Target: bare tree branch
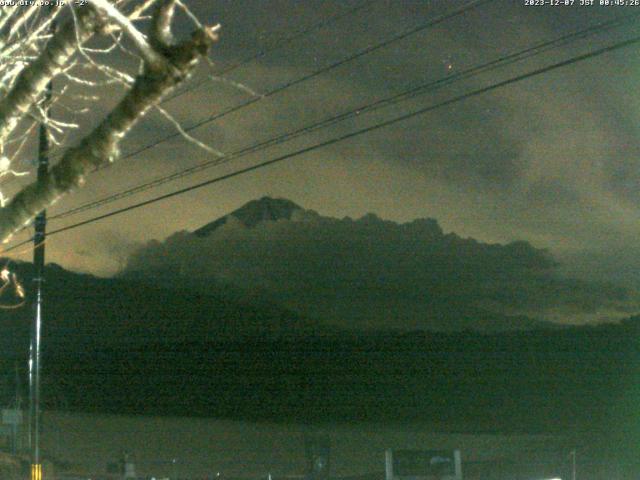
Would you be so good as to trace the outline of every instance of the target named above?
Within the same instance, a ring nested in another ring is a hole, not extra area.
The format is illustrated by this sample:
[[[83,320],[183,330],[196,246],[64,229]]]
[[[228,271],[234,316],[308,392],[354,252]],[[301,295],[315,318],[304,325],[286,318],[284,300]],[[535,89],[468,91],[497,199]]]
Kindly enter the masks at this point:
[[[40,10],[41,10],[41,6],[35,3],[27,9],[23,9],[23,14],[13,23],[9,32],[8,39],[10,42],[14,36],[18,34],[18,32],[28,20]]]
[[[15,128],[19,121],[38,100],[49,81],[62,71],[79,46],[77,42],[83,42],[89,39],[101,26],[102,22],[94,9],[82,8],[78,14],[79,20],[77,33],[74,22],[69,21],[53,36],[37,59],[30,64],[21,71],[10,91],[0,101],[0,143],[4,143]]]
[[[141,53],[145,61],[149,64],[157,63],[163,61],[163,57],[156,52],[147,41],[146,37],[137,29],[127,17],[123,14],[108,0],[89,0],[95,7],[104,12],[107,16],[118,24],[134,43]]]
[[[0,30],[4,28],[5,26],[13,16],[18,10],[18,8],[19,8],[17,4],[13,4],[2,9],[2,15],[0,15]]]
[[[195,67],[199,59],[207,54],[210,47],[217,38],[218,26],[196,30],[190,39],[178,44],[167,44],[166,40],[171,38],[170,25],[173,8],[173,0],[166,0],[159,5],[153,17],[150,43],[163,60],[159,62],[145,62],[145,69],[135,80],[134,84],[121,101],[102,122],[75,147],[69,149],[52,169],[42,182],[33,183],[17,194],[6,207],[0,210],[0,239],[7,241],[13,233],[31,220],[36,214],[55,202],[64,194],[83,184],[86,175],[97,168],[115,160],[118,155],[119,142],[126,134],[145,114],[150,108],[157,105],[163,97],[188,77]]]

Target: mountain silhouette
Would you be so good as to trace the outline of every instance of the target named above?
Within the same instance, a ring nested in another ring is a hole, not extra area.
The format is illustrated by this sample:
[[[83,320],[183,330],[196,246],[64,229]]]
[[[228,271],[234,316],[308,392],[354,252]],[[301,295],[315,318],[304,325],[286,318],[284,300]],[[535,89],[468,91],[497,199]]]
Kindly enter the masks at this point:
[[[322,216],[287,199],[265,197],[249,202],[234,211],[191,232],[177,232],[162,242],[153,241],[133,252],[122,276],[152,283],[167,270],[176,271],[181,284],[206,293],[212,281],[224,282],[246,292],[255,292],[301,316],[341,330],[360,331],[451,331],[474,330],[489,332],[551,327],[545,316],[550,311],[562,322],[564,315],[594,314],[628,316],[630,295],[624,288],[562,278],[555,273],[558,264],[548,251],[536,248],[523,240],[502,244],[490,244],[445,232],[434,218],[421,218],[402,224],[382,219],[371,212],[357,219]]]
[[[254,227],[261,222],[283,220],[291,220],[293,213],[297,211],[303,211],[302,207],[287,199],[273,198],[265,196],[260,199],[251,201],[233,212],[199,228],[193,232],[197,236],[207,236],[229,221],[230,216],[241,222],[245,227]]]
[[[323,330],[319,325],[275,303],[211,281],[206,292],[193,290],[184,285],[171,284],[169,272],[157,282],[143,282],[122,278],[100,278],[68,271],[55,264],[50,264],[45,267],[43,344],[50,348],[63,348],[82,345],[94,346],[129,345],[135,346],[160,341],[177,344],[198,341],[251,338],[273,339],[317,334]],[[6,354],[23,350],[27,346],[32,313],[34,268],[31,263],[11,262],[10,267],[25,288],[27,296],[24,306],[18,309],[0,310],[0,349]],[[17,303],[5,294],[2,299],[7,303]]]

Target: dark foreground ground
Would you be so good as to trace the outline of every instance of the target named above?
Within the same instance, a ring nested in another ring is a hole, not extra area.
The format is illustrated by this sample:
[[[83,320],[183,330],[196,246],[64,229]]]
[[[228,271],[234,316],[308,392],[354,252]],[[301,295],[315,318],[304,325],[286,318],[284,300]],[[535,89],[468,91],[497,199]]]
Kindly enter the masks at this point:
[[[347,335],[310,338],[293,337],[267,340],[230,338],[216,342],[178,342],[156,337],[113,345],[97,337],[77,339],[51,338],[45,342],[43,384],[45,408],[61,411],[167,416],[185,416],[250,421],[269,421],[301,424],[379,422],[389,425],[418,422],[434,433],[560,434],[589,449],[593,458],[609,458],[621,465],[635,462],[640,444],[640,329],[634,320],[620,325],[560,330],[482,335],[475,333],[440,334],[419,332],[408,334]],[[26,352],[3,357],[1,368],[10,372]],[[13,376],[6,376],[5,384],[10,386]]]
[[[144,343],[105,347],[96,342],[45,350],[44,363],[49,405],[88,411],[172,415],[187,411],[195,415],[251,419],[289,418],[295,421],[409,419],[430,420],[452,429],[471,428],[476,431],[537,432],[561,432],[571,428],[592,430],[623,424],[628,429],[635,427],[640,398],[640,330],[629,327],[606,327],[598,328],[488,335],[468,334],[417,334],[259,341],[252,339],[230,341],[176,343],[152,339]]]
[[[451,431],[526,433],[617,430],[635,436],[640,418],[640,329],[631,325],[489,335],[472,333],[388,335],[259,341],[255,339],[178,343],[158,339],[106,347],[97,339],[69,345],[50,345],[44,352],[44,391],[48,408],[95,412],[170,415],[185,414],[210,417],[258,420],[324,421],[422,420]],[[16,358],[6,358],[3,367],[10,371]]]

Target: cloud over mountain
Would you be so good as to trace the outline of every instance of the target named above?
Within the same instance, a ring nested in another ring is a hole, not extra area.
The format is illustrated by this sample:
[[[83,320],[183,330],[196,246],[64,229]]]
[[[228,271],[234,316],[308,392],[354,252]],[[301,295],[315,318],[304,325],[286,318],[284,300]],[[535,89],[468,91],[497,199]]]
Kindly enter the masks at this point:
[[[521,328],[531,326],[528,318],[544,318],[567,323],[626,317],[637,305],[630,291],[609,285],[562,278],[556,274],[557,264],[548,252],[519,241],[503,245],[483,243],[444,232],[435,219],[420,219],[401,224],[383,220],[372,213],[356,220],[323,217],[286,200],[266,197],[249,203],[232,213],[193,232],[178,232],[162,242],[152,241],[137,250],[129,260],[123,275],[133,277],[171,274],[182,281],[205,287],[209,278],[263,293],[304,315],[338,324],[342,327],[412,329]]]

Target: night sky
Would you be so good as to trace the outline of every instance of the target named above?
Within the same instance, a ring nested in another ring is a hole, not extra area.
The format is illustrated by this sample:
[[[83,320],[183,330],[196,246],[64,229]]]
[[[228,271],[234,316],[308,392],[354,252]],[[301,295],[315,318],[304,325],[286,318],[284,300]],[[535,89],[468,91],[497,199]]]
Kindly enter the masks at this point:
[[[640,234],[637,151],[639,48],[631,46],[432,111],[414,118],[230,180],[52,237],[47,244],[47,260],[74,270],[109,276],[124,267],[129,252],[141,242],[164,238],[179,230],[193,230],[261,196],[285,197],[324,216],[357,218],[369,212],[398,223],[428,217],[437,219],[444,231],[486,242],[529,241],[534,247],[548,249],[561,263],[561,271],[581,279],[613,280],[625,286],[640,285],[637,239]],[[525,6],[524,1],[494,0],[266,98],[192,131],[197,138],[226,153],[424,83],[446,77],[528,47],[616,18],[638,15],[640,7]],[[198,1],[189,3],[202,21],[223,24],[221,39],[212,52],[213,68],[203,67],[188,86],[200,85],[164,105],[185,127],[252,98],[251,91],[261,94],[468,4],[462,1],[369,1],[364,7],[273,51],[280,40],[361,4],[353,1]],[[595,34],[506,67],[452,83],[439,90],[339,124],[88,212],[49,223],[54,229],[296,150],[544,66],[633,37],[639,22],[632,19],[620,27]],[[86,187],[68,196],[48,211],[51,216],[86,202],[211,159],[211,155],[180,138],[172,139],[89,177]],[[155,112],[147,116],[125,141],[124,154],[173,133],[175,128]],[[266,49],[270,52],[233,70],[221,80],[200,81]],[[82,121],[89,127],[117,96],[107,94]]]
[[[590,435],[595,426],[613,430],[619,443],[595,436],[598,449],[639,446],[637,340],[640,308],[640,166],[639,43],[483,93],[233,178],[49,237],[46,246],[46,262],[106,279],[77,275],[51,265],[45,285],[45,350],[47,409],[70,408],[86,412],[216,416],[220,418],[332,421],[422,419],[462,431],[574,431]],[[188,0],[193,12],[205,24],[222,24],[221,38],[195,76],[162,106],[184,127],[198,140],[226,154],[430,82],[442,80],[446,86],[372,112],[363,111],[344,121],[62,220],[55,216],[92,201],[212,160],[215,156],[176,135],[176,127],[154,110],[124,140],[122,160],[89,176],[85,186],[49,208],[49,232],[343,136],[512,78],[636,37],[640,23],[640,7],[533,6],[525,0],[366,0]],[[90,107],[64,144],[71,145],[104,117],[122,95],[123,89],[110,84],[93,90],[72,86],[52,110],[55,118],[71,120],[68,108]],[[295,201],[295,218],[246,227],[236,217],[206,237],[190,233],[264,196]],[[467,70],[616,18],[622,19],[616,28],[604,29],[503,67],[451,81]],[[29,307],[4,314],[4,351],[26,352]],[[136,62],[120,51],[103,56],[105,62],[135,75]],[[38,139],[35,134],[15,168],[32,169]],[[8,197],[33,180],[33,175],[0,185]],[[34,269],[15,263],[30,296]],[[31,244],[9,253],[12,259],[32,260]],[[465,12],[419,30],[420,26],[466,7]],[[182,17],[175,33],[186,36],[192,26]],[[15,236],[9,246],[30,238],[29,228]],[[77,93],[99,95],[98,101],[79,100]],[[204,120],[230,109],[235,110],[210,123]],[[583,325],[623,319],[618,325]],[[54,89],[64,89],[65,79],[56,79]],[[575,325],[561,329],[545,321]],[[320,68],[328,71],[300,82]]]

